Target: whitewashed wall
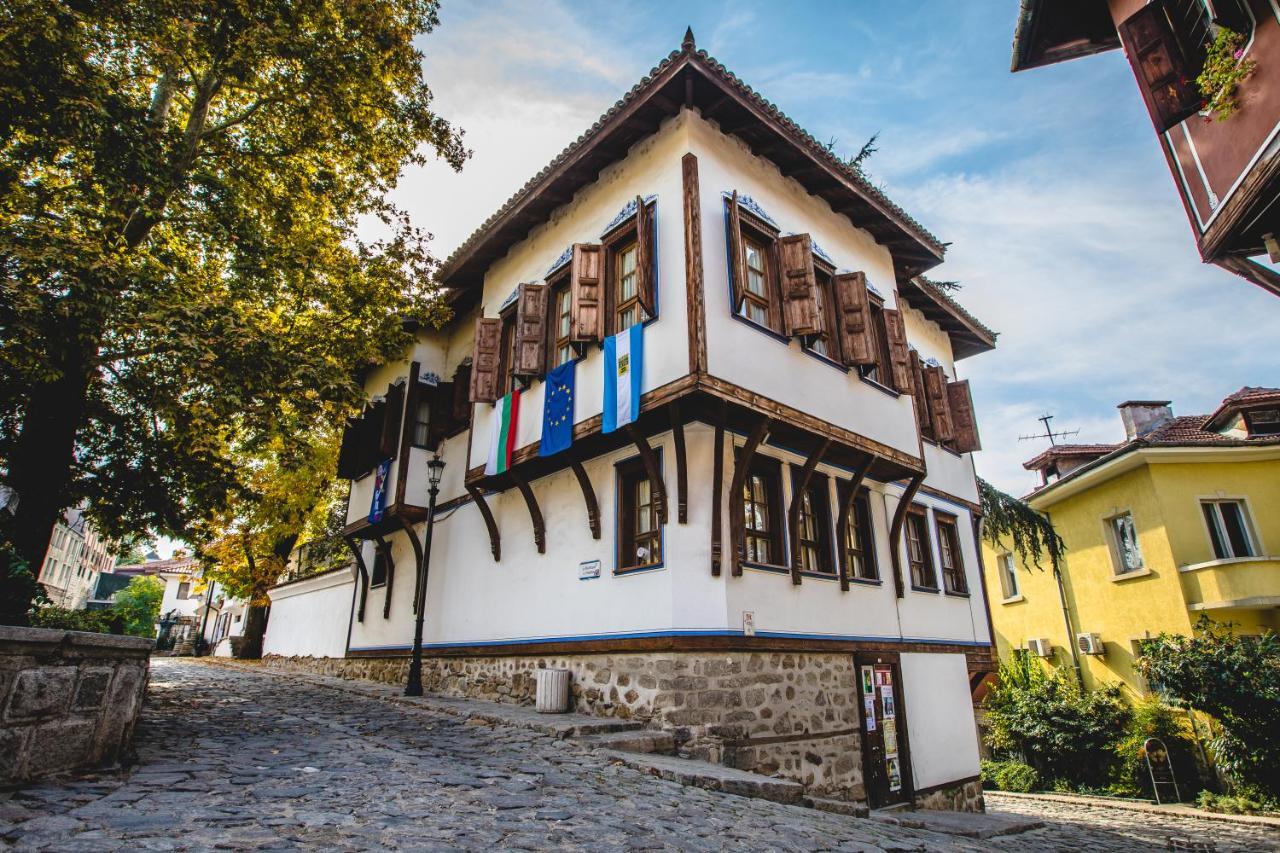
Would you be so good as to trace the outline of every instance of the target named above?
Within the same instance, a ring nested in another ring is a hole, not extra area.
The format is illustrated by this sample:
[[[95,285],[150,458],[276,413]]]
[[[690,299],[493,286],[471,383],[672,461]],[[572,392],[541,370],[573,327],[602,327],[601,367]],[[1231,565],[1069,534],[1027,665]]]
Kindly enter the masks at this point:
[[[349,609],[352,601],[353,578],[350,572],[342,571],[303,580],[269,591],[271,610],[263,646],[263,654],[287,656],[343,657],[345,652]]]
[[[977,776],[979,772],[978,736],[971,701],[965,657],[961,654],[930,654],[904,653],[899,657],[907,721],[910,758],[915,789],[919,789]]]
[[[166,615],[172,613],[177,616],[195,616],[203,607],[203,600],[195,598],[196,576],[187,574],[162,574],[158,576],[166,583],[161,603],[160,615]],[[177,597],[181,583],[188,583],[188,598],[182,599]]]

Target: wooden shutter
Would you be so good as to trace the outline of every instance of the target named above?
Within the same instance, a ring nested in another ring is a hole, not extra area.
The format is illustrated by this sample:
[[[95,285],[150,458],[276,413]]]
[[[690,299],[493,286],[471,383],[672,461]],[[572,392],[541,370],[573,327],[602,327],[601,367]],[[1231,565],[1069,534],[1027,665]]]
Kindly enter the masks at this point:
[[[360,449],[358,466],[361,476],[375,467],[385,458],[381,455],[381,437],[386,416],[386,402],[372,403],[366,410],[361,418],[360,437]]]
[[[813,262],[811,237],[807,234],[796,234],[779,237],[777,241],[781,274],[784,322],[786,333],[790,336],[816,334],[821,331],[818,318],[816,277]]]
[[[729,234],[730,272],[732,291],[732,310],[735,314],[740,312],[745,298],[747,277],[746,270],[745,245],[743,241],[737,191],[735,189],[729,202],[729,219],[728,228]]]
[[[654,221],[653,212],[645,203],[641,196],[636,196],[637,209],[636,216],[637,238],[637,293],[640,304],[646,316],[651,318],[656,316],[656,305],[655,301],[656,281],[654,262]]]
[[[571,302],[571,342],[592,343],[601,341],[604,336],[604,250],[600,244],[573,244],[570,276]]]
[[[495,318],[482,318],[477,320],[470,383],[470,402],[494,402],[498,399],[501,383],[500,370],[501,336],[502,320]]]
[[[922,432],[931,434],[932,421],[929,411],[928,397],[926,393],[923,373],[924,365],[918,355],[913,354],[912,359],[913,389],[915,400],[915,405],[918,427]]]
[[[956,449],[961,452],[972,452],[981,448],[968,380],[946,383],[947,395],[954,433]]]
[[[532,378],[542,375],[546,361],[547,285],[523,283],[518,286],[515,337],[515,357],[512,374],[519,377]]]
[[[442,382],[434,387],[423,387],[419,390],[426,398],[429,411],[429,421],[427,441],[428,450],[437,450],[441,440],[453,433],[457,426],[457,422],[453,415],[455,401],[454,382]]]
[[[345,423],[337,465],[337,476],[342,479],[354,479],[362,473],[359,466],[359,457],[361,429],[361,421],[348,419]]]
[[[389,385],[386,396],[386,406],[382,423],[379,445],[379,452],[383,458],[396,457],[399,451],[401,428],[403,416],[405,392],[404,385],[400,384]]]
[[[1198,111],[1203,99],[1195,81],[1203,65],[1201,49],[1189,43],[1188,47],[1195,53],[1189,56],[1185,53],[1170,22],[1166,0],[1156,0],[1141,8],[1117,28],[1157,132],[1161,134]],[[1180,15],[1179,24],[1189,25]]]
[[[904,322],[900,311],[886,308],[883,312],[890,355],[892,384],[898,392],[911,395],[914,391],[913,378],[911,374],[911,355],[907,340]]]
[[[941,442],[950,442],[954,436],[946,388],[946,377],[941,367],[931,365],[923,370],[926,395],[928,399],[930,413],[935,441]]]
[[[841,347],[846,364],[853,365],[873,364],[876,360],[876,347],[870,309],[869,295],[864,272],[840,273],[833,278],[834,295],[840,320]]]
[[[470,395],[471,363],[462,363],[455,371],[452,382],[452,398],[453,402],[452,411],[452,421],[459,427],[469,426],[471,419],[471,399]]]

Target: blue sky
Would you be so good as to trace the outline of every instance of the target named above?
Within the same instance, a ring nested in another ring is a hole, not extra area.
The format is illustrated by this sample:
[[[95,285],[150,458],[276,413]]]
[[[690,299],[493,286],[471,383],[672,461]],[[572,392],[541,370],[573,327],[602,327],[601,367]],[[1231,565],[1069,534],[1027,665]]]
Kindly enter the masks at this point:
[[[961,281],[960,302],[1001,335],[998,350],[959,363],[959,374],[972,380],[985,450],[976,457],[979,472],[1007,490],[1024,493],[1036,482],[1020,465],[1045,445],[1016,439],[1039,428],[1038,415],[1052,412],[1057,428],[1080,430],[1078,441],[1115,441],[1124,437],[1115,404],[1130,398],[1171,398],[1176,414],[1205,413],[1240,385],[1280,385],[1280,299],[1198,260],[1186,220],[1126,61],[1118,51],[1015,75],[1007,71],[1017,0],[974,2],[714,3],[446,2],[440,28],[421,42],[438,109],[464,128],[475,155],[459,176],[436,164],[406,175],[396,196],[435,237],[435,253],[442,258],[678,44],[690,24],[701,46],[809,131],[849,155],[877,131],[879,150],[868,163],[869,174],[890,196],[952,248],[932,277]]]

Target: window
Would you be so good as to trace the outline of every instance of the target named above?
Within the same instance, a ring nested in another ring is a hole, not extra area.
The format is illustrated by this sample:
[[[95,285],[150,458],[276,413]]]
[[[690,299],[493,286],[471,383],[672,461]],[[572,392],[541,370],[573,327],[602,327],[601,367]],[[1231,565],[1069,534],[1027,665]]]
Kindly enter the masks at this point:
[[[1201,507],[1206,521],[1213,550],[1216,558],[1222,559],[1250,557],[1257,556],[1257,551],[1253,545],[1243,503],[1236,500],[1218,500],[1216,501],[1203,501]]]
[[[375,547],[374,552],[374,559],[371,571],[370,585],[373,587],[384,585],[387,581],[387,564],[380,548]]]
[[[935,518],[939,543],[939,553],[945,592],[957,594],[968,594],[968,588],[961,550],[959,534],[955,517],[944,515],[935,511]]]
[[[744,299],[740,311],[741,315],[758,324],[770,328],[774,328],[770,280],[770,265],[768,261],[768,249],[764,243],[744,236],[744,247],[746,275],[746,286],[744,290]]]
[[[730,270],[738,316],[764,328],[780,333],[782,329],[782,311],[775,248],[778,229],[755,216],[740,203],[735,209],[733,200],[726,198],[726,224],[729,232]],[[741,252],[741,257],[735,257],[733,252]]]
[[[1248,434],[1252,436],[1280,434],[1280,409],[1265,409],[1244,412],[1244,416]]]
[[[893,388],[892,368],[884,310],[883,301],[872,296],[870,303],[871,322],[874,338],[876,363],[860,366],[862,376],[888,388]]]
[[[1124,513],[1108,519],[1108,525],[1111,531],[1118,574],[1125,574],[1143,569],[1143,561],[1137,538],[1136,529],[1130,513]]]
[[[552,312],[548,325],[551,339],[548,346],[549,358],[549,370],[574,359],[575,353],[570,341],[572,326],[571,293],[567,276],[563,276],[551,285],[551,297],[548,301]]]
[[[804,491],[798,496],[799,504],[796,528],[796,548],[799,558],[800,571],[834,575],[835,571],[831,558],[830,520],[827,479],[824,475],[813,473]],[[793,487],[797,485],[802,469],[792,468]]]
[[[621,332],[642,321],[644,312],[640,304],[638,284],[638,271],[637,267],[638,251],[637,243],[632,242],[614,251],[615,311],[615,320],[614,333]]]
[[[1011,553],[1005,553],[998,556],[997,561],[1003,597],[1007,600],[1021,596],[1015,559]]]
[[[878,580],[879,576],[874,554],[874,539],[870,519],[868,493],[864,488],[855,498],[846,517],[841,539],[846,569],[850,578],[862,580]],[[847,494],[847,486],[842,485],[842,494]]]
[[[810,336],[803,344],[809,350],[839,363],[843,364],[838,327],[838,314],[835,304],[835,296],[832,281],[832,271],[824,265],[815,254],[815,280],[817,287],[816,299],[820,324],[825,336]]]
[[[654,566],[662,563],[662,540],[653,486],[641,459],[636,458],[618,465],[618,500],[619,526],[617,567],[619,571]]]
[[[742,498],[743,502],[745,561],[750,563],[780,565],[786,562],[783,552],[782,521],[783,520],[779,462],[768,457],[757,456],[753,459],[745,481]]]
[[[516,317],[514,305],[502,319],[500,350],[502,358],[500,396],[504,395],[521,387],[519,379],[514,375],[515,362],[516,358],[515,335]]]
[[[176,598],[180,600],[188,599],[190,594],[190,583],[186,582],[180,582],[177,589]]]
[[[412,443],[414,447],[423,448],[429,447],[431,437],[430,430],[431,394],[426,388],[419,388],[418,400],[413,424]]]
[[[937,591],[937,581],[932,561],[931,546],[928,535],[925,511],[917,506],[908,511],[905,522],[908,557],[913,588],[929,591]]]

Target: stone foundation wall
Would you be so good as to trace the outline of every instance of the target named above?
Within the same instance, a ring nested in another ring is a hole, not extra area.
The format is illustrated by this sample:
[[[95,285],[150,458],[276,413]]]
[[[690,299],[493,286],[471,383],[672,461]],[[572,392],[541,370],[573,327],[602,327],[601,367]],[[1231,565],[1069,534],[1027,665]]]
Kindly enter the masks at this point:
[[[146,689],[151,641],[146,639],[46,629],[0,626],[0,785],[18,784],[60,772],[115,763],[130,754],[134,729]]]
[[[681,754],[804,783],[810,795],[864,801],[855,669],[851,655],[833,653],[711,652],[656,652],[648,654],[590,654],[561,656],[424,658],[423,683],[428,692],[529,705],[534,701],[538,668],[570,669],[574,710],[592,715],[641,720],[674,733]],[[268,658],[264,661],[275,668],[402,684],[407,674],[408,658]]]
[[[916,802],[917,808],[926,809],[985,813],[985,804],[981,781],[973,780],[952,786],[945,787],[918,796]]]

